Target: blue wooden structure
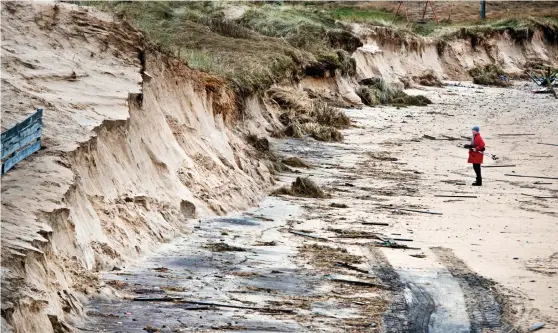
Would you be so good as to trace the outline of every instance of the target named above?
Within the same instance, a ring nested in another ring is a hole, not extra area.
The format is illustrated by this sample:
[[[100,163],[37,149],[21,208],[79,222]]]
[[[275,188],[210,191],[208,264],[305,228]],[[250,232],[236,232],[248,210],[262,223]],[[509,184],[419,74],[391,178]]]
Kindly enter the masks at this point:
[[[1,134],[1,162],[2,160],[1,174],[4,174],[19,162],[27,157],[41,148],[42,129],[43,123],[42,124],[43,109],[37,109],[35,113],[13,127]]]

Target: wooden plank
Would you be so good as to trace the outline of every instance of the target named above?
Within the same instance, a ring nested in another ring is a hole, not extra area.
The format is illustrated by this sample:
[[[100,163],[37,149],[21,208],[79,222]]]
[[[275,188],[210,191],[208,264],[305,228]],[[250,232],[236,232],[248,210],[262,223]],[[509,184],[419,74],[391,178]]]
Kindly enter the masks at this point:
[[[43,109],[37,109],[37,111],[21,122],[16,124],[16,125],[6,131],[2,133],[0,138],[2,143],[8,137],[12,136],[18,133],[21,129],[26,127],[40,119],[42,124]]]
[[[490,165],[482,166],[482,168],[491,168],[508,167],[516,167],[516,165],[515,164],[511,165],[512,164],[508,165]]]
[[[532,136],[536,134],[528,133],[519,133],[517,134],[498,134],[498,136]]]
[[[29,146],[19,151],[11,158],[2,164],[2,174],[6,173],[9,170],[16,164],[30,155],[35,152],[39,150],[41,146],[41,142],[40,140]]]
[[[556,196],[540,196],[532,195],[524,193],[522,193],[522,195],[532,197],[538,199],[558,199],[558,197]]]
[[[408,209],[400,208],[396,208],[396,210],[406,211],[420,213],[436,215],[444,215],[441,213],[428,211],[420,210]]]
[[[362,222],[360,223],[364,225],[368,225],[385,226],[389,226],[389,224],[388,223],[372,222]]]
[[[391,240],[397,241],[412,242],[413,240],[414,239],[400,238],[394,238]]]
[[[385,285],[366,281],[358,280],[353,280],[338,278],[331,278],[332,281],[351,284],[359,286],[372,287],[379,288],[388,289],[389,287]]]
[[[554,177],[536,176],[523,175],[509,174],[505,174],[505,176],[520,177],[529,178],[546,179],[558,180],[558,177]]]
[[[42,128],[39,127],[35,132],[33,132],[25,137],[24,137],[18,142],[9,146],[6,146],[2,145],[2,152],[1,159],[3,160],[16,151],[41,138],[42,134]]]
[[[367,270],[365,270],[355,266],[348,263],[342,262],[337,262],[337,265],[342,267],[356,271],[363,273],[369,274],[368,273],[370,272]]]
[[[294,230],[289,230],[289,232],[298,235],[313,238],[315,239],[328,240],[327,238],[314,235]]]

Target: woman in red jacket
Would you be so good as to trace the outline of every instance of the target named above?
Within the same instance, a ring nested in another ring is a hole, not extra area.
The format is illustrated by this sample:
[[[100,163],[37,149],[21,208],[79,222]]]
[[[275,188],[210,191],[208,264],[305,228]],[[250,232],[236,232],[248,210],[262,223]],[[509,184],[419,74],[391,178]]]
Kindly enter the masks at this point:
[[[483,153],[485,149],[485,144],[479,132],[479,127],[475,125],[472,129],[472,137],[471,144],[465,145],[464,147],[469,149],[469,154],[468,163],[473,163],[473,168],[476,174],[476,182],[471,185],[476,186],[482,186],[481,167],[482,162],[483,164]]]

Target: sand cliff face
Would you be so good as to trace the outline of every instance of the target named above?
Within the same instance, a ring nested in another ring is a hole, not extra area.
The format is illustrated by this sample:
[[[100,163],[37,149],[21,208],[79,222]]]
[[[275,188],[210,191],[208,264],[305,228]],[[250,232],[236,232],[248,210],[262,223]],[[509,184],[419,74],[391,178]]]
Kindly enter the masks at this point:
[[[531,35],[520,40],[511,36],[508,32],[494,33],[481,40],[468,36],[458,36],[452,39],[442,40],[406,36],[383,27],[367,28],[355,25],[354,30],[360,37],[364,45],[353,54],[357,64],[357,78],[361,79],[375,76],[381,76],[390,81],[397,81],[402,78],[416,76],[428,70],[432,71],[441,78],[449,80],[470,80],[468,71],[475,67],[496,63],[500,65],[503,70],[511,74],[522,74],[528,62],[541,62],[558,65],[558,45],[548,42],[543,30],[537,30]]]
[[[243,138],[248,133],[264,134],[278,124],[273,110],[254,97],[244,101],[245,108],[240,112],[234,97],[219,80],[193,70],[147,46],[141,33],[130,26],[94,11],[63,4],[2,3],[2,129],[8,128],[40,107],[44,108],[44,149],[23,162],[2,178],[2,325],[10,325],[15,332],[63,332],[69,330],[67,320],[83,314],[78,295],[96,293],[95,272],[111,268],[181,234],[189,233],[191,219],[210,214],[221,214],[255,205],[273,182],[269,166]],[[419,48],[407,47],[368,32],[361,32],[366,45],[378,45],[379,51],[361,50],[355,52],[359,78],[381,75],[392,80],[427,69],[449,79],[465,79],[468,67],[502,59],[506,69],[519,70],[527,59],[535,56],[556,61],[557,48],[535,38],[527,45],[517,45],[503,36],[490,42],[493,47],[474,50],[463,40],[450,41],[442,53],[434,43],[420,44]],[[328,89],[346,102],[360,104],[354,89],[354,78],[338,78],[325,82],[303,81],[299,88]]]
[[[61,330],[68,315],[81,315],[80,305],[72,292],[95,292],[94,272],[114,266],[180,234],[188,233],[190,219],[210,214],[220,214],[254,205],[272,181],[268,167],[255,156],[255,151],[245,143],[244,136],[249,130],[234,120],[233,104],[223,84],[208,81],[208,76],[191,70],[181,63],[144,47],[142,35],[131,27],[112,22],[98,14],[67,5],[39,4],[3,4],[2,39],[2,126],[6,128],[23,119],[37,107],[44,107],[44,149],[22,163],[2,178],[2,317],[19,332],[45,332]],[[261,115],[250,130],[261,132],[268,123]],[[251,115],[262,111],[257,99],[251,106]],[[142,69],[148,72],[147,81],[142,79]]]

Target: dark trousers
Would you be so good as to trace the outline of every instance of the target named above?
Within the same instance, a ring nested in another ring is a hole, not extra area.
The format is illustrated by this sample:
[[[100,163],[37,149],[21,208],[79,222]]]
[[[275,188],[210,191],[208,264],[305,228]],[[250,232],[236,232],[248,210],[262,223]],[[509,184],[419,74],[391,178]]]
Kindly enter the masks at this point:
[[[481,164],[473,164],[473,168],[475,172],[476,176],[476,179],[477,183],[482,183],[481,168]]]

